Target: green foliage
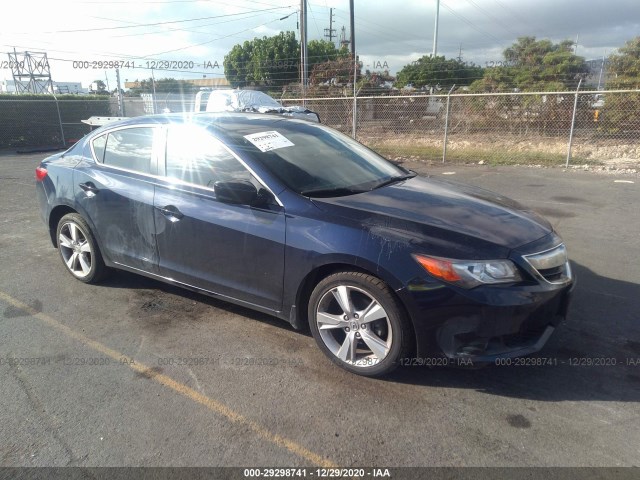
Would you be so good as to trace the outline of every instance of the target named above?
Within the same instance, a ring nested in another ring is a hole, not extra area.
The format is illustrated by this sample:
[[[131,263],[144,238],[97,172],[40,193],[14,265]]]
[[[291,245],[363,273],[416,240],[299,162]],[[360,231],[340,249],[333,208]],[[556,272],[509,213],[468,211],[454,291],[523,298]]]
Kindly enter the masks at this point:
[[[280,87],[299,81],[300,45],[293,32],[282,32],[275,36],[258,38],[235,45],[225,57],[224,64],[226,78],[233,87],[257,86]],[[310,75],[316,65],[329,61],[333,61],[350,56],[347,49],[337,49],[333,42],[322,40],[313,40],[307,43],[308,71]]]
[[[640,35],[626,42],[624,46],[618,49],[618,53],[610,56],[608,60],[608,79],[606,85],[607,89],[640,89]],[[602,111],[602,124],[609,133],[617,133],[627,130],[636,130],[637,119],[640,115],[640,93],[629,93],[627,94],[609,94],[604,97],[605,102]]]
[[[224,59],[225,76],[233,87],[244,87],[253,85],[280,86],[295,82],[298,78],[299,43],[295,37],[294,32],[282,32],[275,36],[258,38],[234,46]]]
[[[397,82],[396,86],[402,87],[410,84],[417,88],[426,87],[438,87],[443,88],[450,87],[454,85],[462,86],[469,85],[475,80],[482,77],[483,68],[475,65],[469,65],[456,59],[447,59],[443,56],[423,56],[417,61],[403,67],[397,75]]]
[[[334,61],[340,59],[346,59],[350,58],[350,53],[346,47],[339,49],[337,49],[334,43],[326,40],[310,40],[307,45],[308,67],[308,71],[309,73],[313,72],[315,66],[330,61]]]
[[[568,39],[555,44],[548,40],[537,40],[533,37],[521,37],[503,52],[506,66],[485,69],[483,78],[471,84],[471,90],[475,92],[488,92],[511,91],[515,89],[522,91],[555,91],[574,90],[577,86],[580,79],[588,73],[588,67],[583,58],[573,54],[573,43]]]
[[[640,89],[640,35],[626,42],[625,46],[621,47],[616,54],[610,56],[608,60],[608,69],[609,79],[607,82],[607,89]]]
[[[102,80],[98,79],[93,82],[96,86],[96,90],[92,90],[92,93],[96,95],[109,95],[106,84],[102,81]]]

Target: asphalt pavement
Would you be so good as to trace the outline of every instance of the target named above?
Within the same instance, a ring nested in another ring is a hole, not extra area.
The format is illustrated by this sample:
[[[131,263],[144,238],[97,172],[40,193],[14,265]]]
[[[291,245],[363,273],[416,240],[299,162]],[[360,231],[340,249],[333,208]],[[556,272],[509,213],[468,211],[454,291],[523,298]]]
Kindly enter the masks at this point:
[[[33,171],[42,155],[0,156],[0,416],[0,466],[466,466],[640,466],[640,181],[638,177],[518,167],[408,165],[420,171],[487,188],[513,198],[548,217],[565,240],[578,280],[569,319],[536,357],[540,361],[477,369],[403,367],[385,379],[361,378],[337,368],[319,351],[309,334],[297,332],[280,320],[128,273],[116,273],[101,285],[86,285],[73,279],[65,270],[40,218],[35,196]]]

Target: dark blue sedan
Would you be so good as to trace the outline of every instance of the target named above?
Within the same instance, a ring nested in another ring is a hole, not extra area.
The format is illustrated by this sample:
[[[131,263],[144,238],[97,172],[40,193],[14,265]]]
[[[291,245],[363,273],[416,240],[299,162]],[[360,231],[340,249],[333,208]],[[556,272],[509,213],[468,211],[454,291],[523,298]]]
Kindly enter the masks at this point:
[[[97,283],[112,268],[134,272],[275,315],[299,329],[309,327],[321,350],[339,366],[362,375],[381,375],[401,364],[489,363],[504,357],[522,356],[539,350],[566,315],[573,280],[565,246],[548,222],[510,200],[488,191],[415,174],[391,163],[349,137],[320,124],[266,115],[228,114],[145,116],[113,123],[91,133],[66,152],[46,158],[36,169],[36,190],[44,220],[65,267],[78,281]]]

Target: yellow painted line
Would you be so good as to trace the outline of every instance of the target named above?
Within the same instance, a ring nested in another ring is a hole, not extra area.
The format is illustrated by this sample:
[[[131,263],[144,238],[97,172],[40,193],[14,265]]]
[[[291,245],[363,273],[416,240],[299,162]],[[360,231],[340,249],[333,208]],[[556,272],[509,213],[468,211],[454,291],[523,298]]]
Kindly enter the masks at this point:
[[[180,394],[218,414],[232,422],[241,424],[247,427],[261,438],[282,448],[318,466],[326,468],[336,468],[337,465],[292,440],[272,432],[267,428],[235,411],[222,403],[207,396],[177,381],[166,375],[162,374],[124,354],[108,347],[61,323],[49,316],[36,310],[0,290],[0,299],[7,303],[39,320],[69,337],[80,342],[96,351],[117,361],[146,377]]]

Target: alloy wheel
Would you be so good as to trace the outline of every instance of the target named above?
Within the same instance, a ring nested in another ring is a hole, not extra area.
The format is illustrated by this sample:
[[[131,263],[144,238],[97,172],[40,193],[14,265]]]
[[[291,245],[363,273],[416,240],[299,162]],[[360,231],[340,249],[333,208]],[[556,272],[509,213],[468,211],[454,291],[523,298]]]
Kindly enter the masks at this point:
[[[82,230],[76,223],[69,221],[62,225],[59,231],[59,246],[63,260],[67,267],[73,275],[79,278],[83,278],[90,274],[92,265],[92,250],[86,234]]]
[[[315,315],[318,331],[322,340],[331,353],[344,363],[357,367],[370,367],[377,364],[386,358],[391,348],[393,340],[392,329],[387,313],[380,303],[369,293],[362,289],[352,285],[342,284],[329,289],[325,292],[318,303]]]

